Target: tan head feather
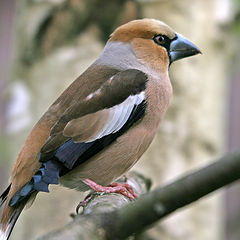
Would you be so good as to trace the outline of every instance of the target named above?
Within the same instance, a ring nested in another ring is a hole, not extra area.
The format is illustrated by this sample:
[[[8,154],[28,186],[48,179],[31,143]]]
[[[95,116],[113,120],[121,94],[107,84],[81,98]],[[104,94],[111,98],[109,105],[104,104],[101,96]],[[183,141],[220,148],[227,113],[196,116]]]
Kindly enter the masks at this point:
[[[165,35],[171,39],[175,38],[175,34],[173,30],[167,25],[163,22],[158,20],[153,19],[149,19],[145,19],[135,20],[127,23],[119,27],[111,34],[110,41],[114,41],[129,42],[135,38],[152,39],[154,35],[160,34]]]

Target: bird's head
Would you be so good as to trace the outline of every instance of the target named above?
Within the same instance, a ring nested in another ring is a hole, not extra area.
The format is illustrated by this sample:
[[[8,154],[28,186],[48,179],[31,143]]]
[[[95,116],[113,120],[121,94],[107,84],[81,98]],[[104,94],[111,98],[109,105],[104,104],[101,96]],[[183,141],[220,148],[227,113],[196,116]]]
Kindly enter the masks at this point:
[[[110,38],[109,42],[119,42],[127,44],[131,46],[131,50],[133,50],[138,59],[149,65],[153,68],[158,70],[163,71],[168,68],[171,63],[182,58],[188,57],[202,52],[197,47],[184,37],[178,33],[174,32],[169,26],[162,22],[154,19],[143,19],[139,20],[135,20],[125,24],[117,28],[112,34]]]

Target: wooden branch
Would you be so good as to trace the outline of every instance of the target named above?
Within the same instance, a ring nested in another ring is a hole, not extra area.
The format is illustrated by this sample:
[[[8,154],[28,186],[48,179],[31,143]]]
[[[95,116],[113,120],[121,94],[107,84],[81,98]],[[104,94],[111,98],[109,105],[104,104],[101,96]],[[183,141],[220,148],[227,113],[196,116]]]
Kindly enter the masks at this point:
[[[77,216],[72,223],[69,224],[57,231],[49,234],[37,240],[56,240],[67,239],[71,240],[82,239],[100,239],[104,240],[115,239],[124,239],[129,236],[141,232],[156,221],[165,217],[174,211],[195,201],[211,192],[231,183],[240,178],[240,153],[232,153],[205,167],[199,170],[189,174],[165,186],[159,188],[141,197],[136,201],[128,204],[120,209],[110,212],[102,212],[96,214],[90,211],[92,214],[81,216]]]
[[[117,193],[104,194],[100,193],[95,193],[92,198],[83,209],[82,213],[77,216],[74,216],[74,222],[66,225],[63,229],[58,230],[43,237],[37,238],[37,240],[49,240],[47,239],[56,240],[54,239],[63,240],[69,239],[72,240],[76,240],[78,239],[85,240],[106,239],[103,237],[102,239],[102,234],[104,234],[104,229],[100,228],[102,215],[120,208],[123,206],[131,202],[129,198]],[[134,172],[129,172],[126,177],[122,177],[118,182],[127,183],[133,188],[134,192],[140,196],[150,190],[151,184],[151,180],[145,177],[138,173]]]

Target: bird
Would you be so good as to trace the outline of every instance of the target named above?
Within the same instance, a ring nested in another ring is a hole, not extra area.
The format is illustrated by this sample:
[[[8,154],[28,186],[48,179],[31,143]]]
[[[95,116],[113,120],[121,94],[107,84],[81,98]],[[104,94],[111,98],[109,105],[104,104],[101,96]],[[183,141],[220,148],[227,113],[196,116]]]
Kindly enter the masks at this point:
[[[128,171],[139,159],[150,145],[169,105],[173,91],[169,76],[169,67],[174,61],[201,53],[198,47],[160,20],[145,18],[131,21],[116,28],[110,36],[102,52],[95,62],[91,65],[74,81],[70,85],[47,110],[35,125],[26,139],[18,155],[11,171],[9,185],[0,197],[0,206],[4,208],[0,220],[0,240],[8,239],[19,216],[27,203],[32,203],[39,192],[49,192],[48,188],[50,184],[60,184],[71,189],[82,191],[93,189],[103,189]],[[110,185],[111,191],[116,191],[116,185]],[[127,191],[129,196],[133,196],[132,191]],[[126,192],[120,187],[120,192]]]

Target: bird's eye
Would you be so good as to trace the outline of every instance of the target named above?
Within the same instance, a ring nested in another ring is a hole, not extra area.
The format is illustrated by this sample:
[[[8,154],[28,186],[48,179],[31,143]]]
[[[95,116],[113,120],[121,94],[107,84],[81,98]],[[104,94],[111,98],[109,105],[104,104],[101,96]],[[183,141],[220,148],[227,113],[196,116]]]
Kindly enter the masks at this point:
[[[167,37],[162,35],[156,35],[153,39],[155,43],[159,44],[160,45],[164,45],[166,43]]]

